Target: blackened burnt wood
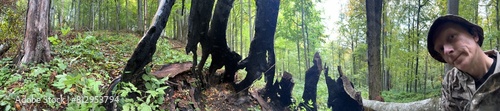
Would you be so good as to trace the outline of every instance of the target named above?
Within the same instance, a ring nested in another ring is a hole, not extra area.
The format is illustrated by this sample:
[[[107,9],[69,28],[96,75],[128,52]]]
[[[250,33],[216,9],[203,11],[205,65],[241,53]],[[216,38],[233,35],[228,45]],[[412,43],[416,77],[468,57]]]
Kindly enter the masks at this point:
[[[325,69],[324,73],[325,79],[327,85],[328,91],[328,96],[327,105],[329,108],[333,108],[334,104],[334,98],[335,100],[337,93],[336,95],[336,91],[341,90],[337,87],[339,87],[336,83],[336,81],[329,76],[328,75],[328,71],[329,71],[328,67],[324,66],[326,67],[323,69]]]
[[[339,76],[337,80],[336,84],[334,88],[334,93],[335,95],[331,101],[329,97],[328,103],[329,107],[331,106],[333,111],[361,111],[363,110],[361,94],[360,93],[355,91],[354,86],[349,80],[343,73],[340,66],[338,66]]]
[[[173,4],[176,0],[162,0],[154,17],[153,22],[146,34],[142,38],[133,53],[131,57],[128,61],[123,71],[122,78],[121,80],[124,82],[130,82],[135,85],[141,84],[137,78],[141,78],[144,73],[144,67],[152,61],[152,57],[156,50],[156,45],[157,41],[160,36],[162,31],[165,27],[172,8]]]
[[[231,52],[227,44],[226,37],[226,32],[228,20],[230,14],[231,8],[232,10],[234,0],[218,0],[214,12],[211,22],[210,29],[208,33],[209,41],[212,45],[207,47],[203,47],[203,52],[202,59],[199,66],[203,66],[209,54],[211,55],[212,61],[209,70],[209,77],[214,74],[216,70],[222,68],[224,65],[226,70],[223,76],[223,82],[234,82],[234,75],[237,70],[237,63],[241,60],[241,56],[235,52]]]
[[[235,85],[235,90],[240,91],[250,86],[257,78],[261,77],[262,73],[266,71],[266,75],[265,79],[267,83],[265,87],[272,87],[274,76],[275,71],[274,68],[275,61],[274,46],[274,36],[276,29],[277,18],[279,9],[280,0],[256,0],[257,7],[257,11],[255,23],[255,36],[251,43],[248,57],[239,63],[238,64],[238,68],[244,68],[247,72],[245,79],[238,84]],[[265,59],[267,54],[267,60]]]
[[[192,52],[193,54],[193,65],[196,66],[197,48],[198,43],[202,42],[204,43],[201,43],[203,48],[210,45],[205,43],[204,41],[208,42],[208,36],[207,38],[208,32],[210,19],[212,15],[212,11],[214,3],[214,0],[192,0],[191,3],[192,7],[191,5],[190,13],[188,21],[188,29],[189,27],[188,34],[188,42],[186,46],[186,53],[188,53]]]
[[[304,101],[304,102],[299,105],[309,111],[316,111],[317,109],[316,99],[317,95],[316,93],[317,89],[317,86],[320,74],[322,70],[322,61],[320,55],[319,57],[319,52],[316,52],[313,59],[313,66],[307,70],[305,76],[305,80],[304,91],[302,97]]]
[[[284,72],[281,81],[279,83],[280,88],[278,92],[279,96],[279,100],[281,101],[281,105],[284,107],[286,107],[292,104],[292,92],[294,85],[293,78],[291,74],[287,72]]]
[[[210,18],[212,15],[212,11],[214,3],[214,0],[192,0],[191,2],[191,6],[190,13],[188,21],[188,29],[189,27],[188,34],[188,41],[185,49],[187,54],[188,53],[192,52],[193,54],[193,67],[192,72],[197,75],[197,76],[199,80],[203,80],[204,77],[201,73],[201,70],[205,61],[201,61],[200,65],[198,65],[198,71],[200,71],[200,73],[197,73],[194,66],[197,66],[197,46],[199,42],[202,46],[202,52],[204,53],[209,52],[209,47],[211,47],[208,37],[208,30],[209,26]],[[202,85],[203,85],[204,81],[201,81]]]

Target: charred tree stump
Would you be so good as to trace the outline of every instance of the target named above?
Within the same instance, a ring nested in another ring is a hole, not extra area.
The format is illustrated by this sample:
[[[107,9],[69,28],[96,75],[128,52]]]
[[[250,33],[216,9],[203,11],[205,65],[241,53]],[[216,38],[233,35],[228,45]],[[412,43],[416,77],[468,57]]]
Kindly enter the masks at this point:
[[[209,53],[212,47],[209,41],[208,37],[208,33],[210,18],[212,15],[212,11],[214,3],[214,0],[192,0],[191,3],[190,15],[189,16],[188,25],[189,30],[188,31],[188,42],[185,49],[187,54],[191,52],[193,53],[193,66],[196,66],[198,71],[196,71],[196,67],[193,67],[192,70],[193,74],[197,74],[198,78],[201,82],[201,86],[205,86],[206,81],[202,81],[204,80],[203,74],[201,72],[201,71],[204,66],[205,61],[208,56],[208,54],[207,56],[201,58],[206,58],[201,60],[199,65],[197,66],[197,46],[199,42],[202,46],[202,53]]]
[[[327,66],[325,66],[324,77],[325,75],[325,80],[327,85],[328,91],[328,96],[327,107],[329,108],[333,108],[334,104],[335,105],[333,100],[338,97],[335,96],[337,95],[335,91],[336,91],[340,90],[339,85],[336,84],[336,81],[329,76],[328,77],[328,72],[329,70]]]
[[[302,97],[304,101],[305,102],[300,103],[300,105],[299,106],[304,108],[308,111],[315,111],[317,110],[317,106],[316,101],[317,94],[316,94],[319,77],[323,67],[322,66],[322,62],[321,57],[320,57],[318,52],[316,52],[314,56],[313,62],[313,66],[307,70],[305,76],[305,80],[304,91]]]
[[[291,74],[287,72],[284,72],[280,82],[279,83],[279,89],[278,93],[279,95],[279,100],[282,106],[282,107],[286,107],[292,104],[292,94],[293,88],[295,84],[293,81],[293,78]]]
[[[137,78],[141,78],[144,73],[144,67],[152,61],[152,57],[156,50],[156,45],[157,41],[160,36],[162,31],[165,27],[173,5],[176,0],[162,0],[159,5],[158,9],[153,20],[152,24],[146,34],[144,35],[134,51],[131,57],[128,61],[123,71],[121,76],[113,81],[108,89],[106,96],[113,96],[112,92],[117,83],[122,82],[129,82],[139,87],[144,85],[143,80]],[[109,110],[113,109],[114,104],[109,101],[106,101],[102,104]],[[136,94],[129,94],[129,97],[135,98]],[[121,87],[116,87],[119,88]]]
[[[328,87],[329,94],[328,101],[328,107],[332,109],[332,111],[362,111],[363,109],[363,105],[361,96],[360,92],[357,92],[352,84],[346,76],[344,76],[340,66],[338,66],[339,76],[336,82],[332,79],[325,72],[325,76]]]
[[[275,70],[274,69],[275,62],[274,47],[274,36],[276,29],[277,18],[280,4],[280,0],[256,0],[257,7],[257,11],[255,23],[255,36],[251,43],[248,57],[239,63],[238,64],[239,69],[245,68],[247,74],[244,80],[239,83],[235,85],[235,90],[240,91],[245,89],[249,87],[256,79],[261,77],[263,72],[265,73],[266,89],[271,89],[273,83]],[[266,54],[267,55],[267,61],[266,58]]]
[[[207,47],[209,52],[203,52],[202,59],[201,61],[205,61],[210,53],[212,60],[211,64],[209,68],[209,77],[205,78],[206,79],[213,77],[216,70],[221,68],[224,66],[226,70],[223,75],[223,82],[234,82],[234,77],[237,70],[237,63],[241,60],[241,56],[235,52],[230,50],[227,44],[226,37],[226,32],[228,19],[233,5],[234,0],[218,0],[214,12],[211,22],[211,26],[208,35],[210,39],[212,46]],[[202,62],[199,64],[203,66],[204,62]],[[203,50],[205,50],[205,46],[204,48]]]
[[[265,111],[269,110],[276,111],[281,111],[290,110],[288,106],[292,104],[292,93],[294,85],[293,79],[291,74],[287,72],[283,72],[283,76],[281,77],[281,81],[275,81],[272,88],[275,89],[276,93],[274,93],[269,97],[270,101],[266,103],[267,98],[263,98],[255,91],[251,92],[252,96],[257,99],[257,100],[262,107]],[[269,94],[266,92],[264,92],[264,94]],[[260,91],[264,91],[266,90],[262,90]]]

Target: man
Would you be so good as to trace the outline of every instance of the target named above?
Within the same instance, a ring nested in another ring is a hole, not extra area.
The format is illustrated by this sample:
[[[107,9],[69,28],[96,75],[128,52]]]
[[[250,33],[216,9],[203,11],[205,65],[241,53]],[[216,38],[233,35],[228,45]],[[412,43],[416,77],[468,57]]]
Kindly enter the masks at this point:
[[[484,38],[483,29],[477,25],[473,24],[461,17],[453,15],[446,15],[436,19],[430,28],[427,39],[427,49],[431,56],[436,60],[443,63],[447,63],[454,67],[445,74],[442,83],[442,89],[441,106],[442,110],[450,111],[475,110],[487,111],[494,110],[500,110],[500,66],[496,65],[499,59],[499,51],[493,50],[484,52],[481,48]]]

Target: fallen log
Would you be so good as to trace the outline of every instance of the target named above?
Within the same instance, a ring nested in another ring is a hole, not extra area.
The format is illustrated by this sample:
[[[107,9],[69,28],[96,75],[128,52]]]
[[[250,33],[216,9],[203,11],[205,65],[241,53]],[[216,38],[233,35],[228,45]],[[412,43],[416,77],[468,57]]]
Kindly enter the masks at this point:
[[[379,111],[440,111],[439,106],[439,98],[430,98],[424,100],[406,103],[383,102],[382,102],[374,100],[369,100],[363,99],[363,105],[366,109],[367,108]]]
[[[157,71],[152,72],[151,74],[158,78],[162,78],[167,77],[171,78],[183,72],[190,70],[190,68],[194,65],[190,62],[186,62],[184,63],[180,63],[168,64],[164,65]]]

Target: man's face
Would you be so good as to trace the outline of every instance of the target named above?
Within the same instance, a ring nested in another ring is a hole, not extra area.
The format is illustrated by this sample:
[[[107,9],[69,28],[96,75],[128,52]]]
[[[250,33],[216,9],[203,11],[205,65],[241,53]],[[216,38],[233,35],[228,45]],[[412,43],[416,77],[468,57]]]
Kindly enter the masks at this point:
[[[437,29],[437,31],[434,49],[440,54],[447,63],[462,70],[466,68],[470,68],[469,66],[475,62],[478,58],[480,53],[484,53],[482,51],[477,43],[478,39],[477,35],[471,35],[466,29],[459,25],[454,23],[445,23]]]

